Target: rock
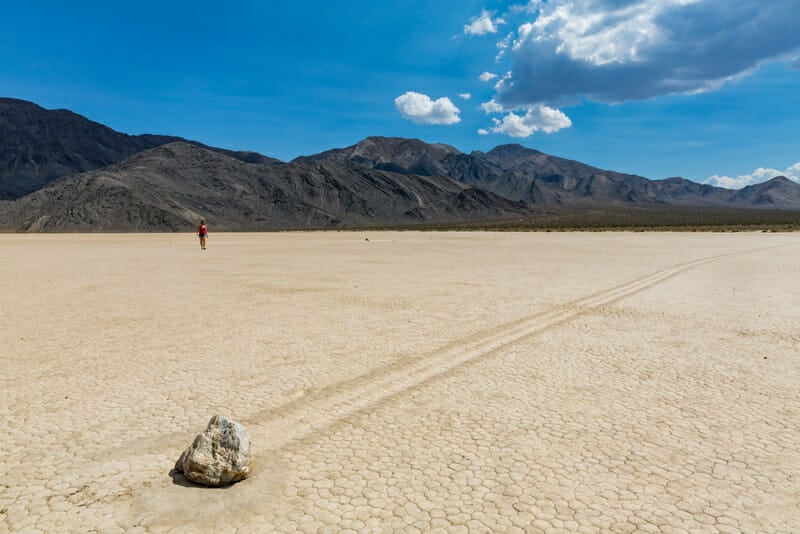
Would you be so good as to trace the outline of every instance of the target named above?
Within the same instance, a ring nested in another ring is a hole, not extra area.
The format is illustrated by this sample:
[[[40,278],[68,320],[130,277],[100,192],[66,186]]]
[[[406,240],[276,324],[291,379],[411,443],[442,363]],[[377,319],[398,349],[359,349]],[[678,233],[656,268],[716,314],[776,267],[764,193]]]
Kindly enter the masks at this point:
[[[205,431],[197,436],[192,444],[182,453],[175,466],[175,470],[183,474],[189,480],[198,484],[216,487],[228,485],[244,479],[249,475],[251,461],[250,436],[243,426],[222,416],[216,415],[211,418]]]

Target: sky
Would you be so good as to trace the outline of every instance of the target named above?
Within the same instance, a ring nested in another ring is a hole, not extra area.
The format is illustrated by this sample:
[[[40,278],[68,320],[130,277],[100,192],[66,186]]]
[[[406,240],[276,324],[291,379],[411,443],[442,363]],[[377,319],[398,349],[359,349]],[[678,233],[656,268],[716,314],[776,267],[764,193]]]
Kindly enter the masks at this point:
[[[734,189],[782,174],[800,183],[800,0],[443,0],[235,1],[52,1],[0,2],[0,95],[29,100],[49,109],[68,109],[123,132],[174,135],[233,150],[252,150],[285,160],[355,143],[372,135],[406,137],[450,144],[466,153],[512,142],[598,167],[658,179],[677,176]]]

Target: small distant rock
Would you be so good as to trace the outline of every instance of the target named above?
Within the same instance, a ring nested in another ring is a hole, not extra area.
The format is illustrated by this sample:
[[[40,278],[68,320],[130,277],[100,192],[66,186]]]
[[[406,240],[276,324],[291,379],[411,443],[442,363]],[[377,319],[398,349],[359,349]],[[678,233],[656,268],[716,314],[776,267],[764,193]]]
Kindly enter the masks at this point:
[[[226,486],[244,479],[249,475],[251,462],[250,437],[246,429],[240,424],[218,415],[211,418],[205,431],[197,436],[192,444],[182,453],[175,466],[175,470],[181,473],[189,480],[198,484],[215,487]]]

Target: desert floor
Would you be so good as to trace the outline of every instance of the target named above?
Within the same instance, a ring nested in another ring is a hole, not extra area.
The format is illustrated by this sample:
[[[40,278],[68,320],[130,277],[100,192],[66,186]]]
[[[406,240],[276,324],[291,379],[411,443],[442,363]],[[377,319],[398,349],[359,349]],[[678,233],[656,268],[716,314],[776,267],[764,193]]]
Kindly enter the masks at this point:
[[[207,251],[201,251],[194,235],[0,235],[0,531],[305,532],[800,532],[800,234],[576,233],[334,233],[211,234]],[[181,452],[218,412],[244,424],[253,438],[254,472],[247,480],[222,490],[195,487],[170,471]]]

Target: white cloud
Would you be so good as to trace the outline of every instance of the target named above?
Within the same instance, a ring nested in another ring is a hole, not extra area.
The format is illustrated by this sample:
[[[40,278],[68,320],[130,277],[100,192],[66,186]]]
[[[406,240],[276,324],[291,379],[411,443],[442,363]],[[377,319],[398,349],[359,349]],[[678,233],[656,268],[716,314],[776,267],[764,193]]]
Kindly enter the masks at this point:
[[[495,78],[499,77],[498,76],[497,74],[488,72],[489,71],[485,71],[478,77],[480,81],[484,82],[488,82]]]
[[[512,62],[512,77],[497,89],[496,100],[509,108],[540,104],[555,105],[587,98],[604,102],[619,102],[669,94],[687,94],[716,90],[732,79],[750,74],[766,61],[794,59],[800,50],[800,38],[797,0],[740,0],[734,4],[727,0],[550,0],[546,2],[532,2],[519,11],[530,13],[531,20],[519,25],[508,55]]]
[[[514,83],[512,79],[513,74],[510,70],[501,78],[496,82],[494,87],[496,91],[500,91],[508,84],[512,84]]]
[[[562,111],[545,106],[537,105],[527,109],[525,115],[521,116],[514,113],[508,113],[502,120],[493,118],[494,124],[490,132],[505,134],[511,137],[519,138],[528,137],[539,131],[542,131],[549,134],[571,126],[572,122]]]
[[[470,100],[472,96],[471,93],[460,93],[458,96],[461,98],[465,100]]]
[[[800,70],[800,57],[798,57],[794,59],[794,60],[791,64],[791,68],[795,70]]]
[[[497,41],[496,45],[498,52],[495,58],[496,62],[499,62],[506,54],[514,39],[515,33],[511,32],[502,39]]]
[[[511,14],[522,13],[535,13],[540,7],[542,3],[542,0],[531,0],[526,4],[519,4],[510,6],[509,10]]]
[[[480,105],[481,109],[488,114],[489,113],[500,113],[504,111],[504,108],[493,99]]]
[[[424,94],[409,91],[395,99],[395,105],[397,110],[407,119],[419,124],[427,124],[444,125],[455,124],[461,121],[459,116],[460,110],[446,97],[442,97],[435,100]]]
[[[758,168],[750,174],[734,177],[714,175],[706,179],[704,183],[715,186],[730,189],[740,189],[747,186],[764,182],[778,176],[784,176],[791,180],[800,183],[800,161],[783,171],[770,168]]]
[[[484,9],[480,16],[471,19],[470,23],[464,26],[464,33],[467,35],[483,35],[491,33],[497,33],[498,29],[498,26],[504,24],[505,22],[502,18],[492,19],[493,13]]]
[[[489,130],[481,128],[482,129],[477,130],[477,133],[480,135],[487,135],[490,133]]]

